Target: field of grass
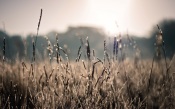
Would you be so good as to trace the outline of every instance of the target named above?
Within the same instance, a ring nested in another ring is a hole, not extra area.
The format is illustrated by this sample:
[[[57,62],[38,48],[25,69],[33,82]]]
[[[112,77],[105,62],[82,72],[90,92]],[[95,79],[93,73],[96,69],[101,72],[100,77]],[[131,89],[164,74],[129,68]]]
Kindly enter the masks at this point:
[[[175,85],[174,81],[175,75],[175,61],[174,56],[172,59],[160,58],[152,60],[143,60],[137,57],[138,54],[136,53],[137,58],[131,59],[124,57],[122,51],[122,46],[120,42],[121,39],[116,41],[114,39],[114,45],[118,48],[113,51],[118,50],[111,58],[106,50],[106,41],[104,41],[104,59],[100,59],[95,56],[95,52],[94,50],[91,52],[89,43],[88,38],[84,49],[80,47],[78,50],[78,55],[76,60],[69,60],[65,51],[60,47],[56,47],[57,49],[55,60],[50,60],[51,56],[45,58],[42,62],[38,62],[36,59],[31,62],[24,60],[16,60],[16,62],[12,64],[8,62],[6,62],[5,58],[1,61],[0,66],[0,82],[1,93],[0,104],[2,108],[59,108],[57,109],[64,108],[80,108],[84,109],[87,108],[92,109],[96,108],[111,109],[117,108],[124,109],[156,109],[175,108]],[[86,54],[85,60],[81,60],[81,55]],[[51,50],[48,43],[48,54],[51,54]],[[63,52],[65,55],[65,59],[58,53]],[[121,53],[120,58],[115,59],[114,55],[117,56]],[[33,53],[33,57],[35,57],[35,53]],[[118,46],[115,45],[117,43]]]

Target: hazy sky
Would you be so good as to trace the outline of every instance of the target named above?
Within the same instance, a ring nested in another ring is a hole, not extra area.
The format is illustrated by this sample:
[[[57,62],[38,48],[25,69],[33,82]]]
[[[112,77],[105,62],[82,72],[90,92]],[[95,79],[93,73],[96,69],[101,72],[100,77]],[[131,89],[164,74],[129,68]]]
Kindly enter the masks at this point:
[[[112,34],[119,31],[124,32],[128,29],[130,33],[141,35],[146,35],[157,23],[163,19],[172,18],[170,19],[175,19],[175,0],[0,0],[0,29],[3,29],[3,24],[5,24],[5,29],[7,33],[12,34],[18,34],[25,35],[29,33],[36,33],[37,26],[39,18],[40,11],[41,7],[43,10],[43,14],[39,34],[45,34],[53,30],[60,32],[62,32],[66,30],[68,26],[79,26],[83,25],[92,26],[97,26],[105,29],[106,33]],[[117,29],[115,21],[120,26]]]

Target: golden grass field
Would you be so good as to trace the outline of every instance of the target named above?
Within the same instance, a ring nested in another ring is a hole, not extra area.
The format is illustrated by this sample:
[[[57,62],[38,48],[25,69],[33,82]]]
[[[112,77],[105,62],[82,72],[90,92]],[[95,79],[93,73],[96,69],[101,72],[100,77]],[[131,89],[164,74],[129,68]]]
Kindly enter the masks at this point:
[[[117,108],[115,109],[146,109],[157,109],[174,108],[175,100],[175,83],[174,85],[175,69],[174,67],[175,63],[175,59],[168,60],[167,64],[171,66],[169,70],[166,69],[164,61],[155,61],[152,68],[152,60],[139,60],[136,66],[133,60],[127,59],[121,62],[111,60],[104,63],[98,62],[93,68],[93,63],[99,60],[84,61],[84,66],[82,61],[77,62],[71,61],[62,60],[59,64],[54,62],[50,63],[48,58],[42,62],[36,62],[32,63],[23,61],[17,61],[13,64],[10,64],[1,62],[0,68],[1,84],[1,107],[6,108],[58,108],[56,109],[64,108],[83,108],[81,109],[87,108],[92,109],[96,108],[111,109]],[[94,69],[94,79],[92,75]]]

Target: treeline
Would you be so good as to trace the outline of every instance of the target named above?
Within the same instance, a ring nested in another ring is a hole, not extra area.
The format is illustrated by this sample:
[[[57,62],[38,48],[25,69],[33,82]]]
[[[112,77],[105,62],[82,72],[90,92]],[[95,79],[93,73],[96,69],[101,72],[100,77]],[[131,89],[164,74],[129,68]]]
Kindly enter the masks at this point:
[[[63,48],[67,53],[70,59],[75,59],[77,55],[78,49],[79,48],[81,44],[81,40],[82,40],[84,44],[86,42],[86,38],[88,35],[90,43],[92,49],[99,51],[95,53],[98,55],[103,54],[103,46],[100,45],[103,44],[104,38],[105,40],[105,35],[102,30],[98,28],[88,27],[69,27],[67,31],[64,33],[58,33],[54,31],[51,32],[44,36],[39,36],[37,37],[36,50],[36,56],[37,60],[41,60],[47,56],[48,56],[48,51],[47,49],[48,45],[48,41],[45,39],[48,38],[51,43],[51,47],[53,51],[52,57],[56,56],[55,55],[54,52],[56,49],[54,45],[56,44],[56,36],[58,36],[58,38],[59,46]],[[0,31],[0,48],[1,50],[0,55],[2,58],[3,54],[3,41],[5,36],[5,47],[6,51],[5,55],[7,59],[12,60],[14,61],[16,58],[23,59],[31,60],[32,58],[32,54],[33,48],[32,41],[35,40],[35,36],[31,35],[29,35],[26,37],[22,37],[18,35],[14,36],[10,36],[4,32],[2,31]]]
[[[74,59],[74,61],[77,56],[77,53],[79,48],[82,43],[81,40],[85,45],[86,41],[86,37],[88,36],[91,49],[92,50],[94,49],[96,56],[103,58],[103,50],[104,40],[106,40],[108,45],[108,52],[111,52],[111,57],[112,55],[112,51],[113,37],[110,37],[105,34],[102,29],[91,27],[69,27],[67,31],[64,33],[58,33],[54,31],[53,31],[49,33],[45,36],[38,36],[36,47],[36,54],[37,60],[41,60],[47,56],[48,56],[48,50],[47,52],[48,43],[46,39],[47,36],[50,42],[51,42],[51,46],[53,51],[52,57],[56,56],[55,55],[54,52],[56,48],[55,49],[56,39],[56,34],[57,34],[59,42],[59,46],[63,48],[67,53],[70,59]],[[5,56],[8,60],[12,60],[13,61],[17,59],[15,58],[30,60],[32,59],[32,42],[35,38],[35,36],[31,35],[26,36],[28,37],[22,37],[18,35],[10,36],[6,33],[2,31],[0,31],[0,57],[2,60],[3,52],[3,41],[5,37]],[[163,32],[163,38],[165,42],[166,51],[166,55],[171,58],[175,52],[175,24],[175,20],[164,20],[157,24],[159,24]],[[158,30],[155,23],[155,25],[149,35],[148,38],[138,37],[130,35],[135,42],[138,46],[141,51],[141,54],[143,58],[149,58],[153,56],[154,54],[155,49],[154,45],[155,41],[155,37],[158,31]],[[123,44],[128,45],[128,39],[126,35],[127,34],[123,35],[122,36],[122,40]],[[129,49],[126,55],[130,57],[132,56],[133,52],[132,47],[128,46],[127,46]],[[84,58],[87,56],[83,54],[82,54]],[[83,47],[82,45],[82,49],[84,49]],[[63,57],[64,59],[64,54]]]

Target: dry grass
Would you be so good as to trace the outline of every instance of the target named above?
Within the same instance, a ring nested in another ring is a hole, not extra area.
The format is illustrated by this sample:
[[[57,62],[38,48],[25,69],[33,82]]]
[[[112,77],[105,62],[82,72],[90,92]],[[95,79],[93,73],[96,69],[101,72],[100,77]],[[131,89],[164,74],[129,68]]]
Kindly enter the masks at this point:
[[[152,74],[150,75],[152,61],[148,60],[140,61],[138,67],[135,68],[134,61],[130,60],[126,60],[121,63],[111,61],[111,67],[110,69],[106,66],[100,63],[93,64],[93,61],[91,64],[90,71],[86,70],[81,62],[69,62],[68,66],[66,62],[62,61],[60,64],[44,61],[45,64],[40,63],[36,63],[35,68],[31,69],[31,64],[28,62],[23,63],[17,62],[13,65],[8,64],[0,65],[1,77],[1,79],[3,74],[3,87],[1,87],[1,106],[4,108],[129,108],[127,109],[136,108],[168,108],[174,108],[175,101],[174,100],[175,89],[174,78],[174,73],[175,69],[171,69],[167,72],[164,64],[157,63],[155,62],[152,70]],[[172,60],[172,67],[175,60]],[[92,73],[93,71],[94,78],[92,78]],[[86,66],[89,62],[85,62]],[[92,67],[95,65],[97,67]]]

